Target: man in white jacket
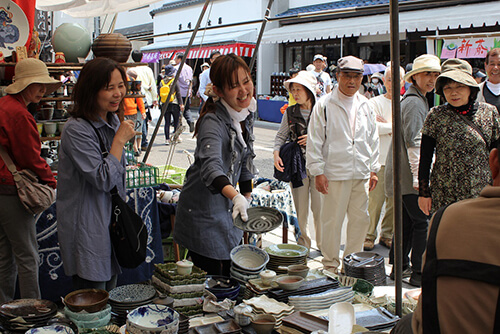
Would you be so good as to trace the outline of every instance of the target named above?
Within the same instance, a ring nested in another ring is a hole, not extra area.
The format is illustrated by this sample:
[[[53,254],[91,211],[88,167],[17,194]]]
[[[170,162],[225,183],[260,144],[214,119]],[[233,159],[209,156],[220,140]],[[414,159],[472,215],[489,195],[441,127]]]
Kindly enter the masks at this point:
[[[379,155],[379,139],[375,115],[366,98],[357,92],[361,84],[364,69],[362,60],[352,56],[346,56],[338,60],[337,75],[338,84],[331,93],[324,96],[316,103],[310,119],[306,153],[306,166],[315,178],[316,189],[324,195],[320,226],[321,235],[317,237],[320,241],[323,258],[322,262],[325,270],[336,272],[341,262],[339,256],[342,226],[346,213],[348,218],[347,237],[344,255],[362,251],[364,239],[369,225],[368,204],[368,193],[376,187],[378,179],[376,173],[380,170]]]

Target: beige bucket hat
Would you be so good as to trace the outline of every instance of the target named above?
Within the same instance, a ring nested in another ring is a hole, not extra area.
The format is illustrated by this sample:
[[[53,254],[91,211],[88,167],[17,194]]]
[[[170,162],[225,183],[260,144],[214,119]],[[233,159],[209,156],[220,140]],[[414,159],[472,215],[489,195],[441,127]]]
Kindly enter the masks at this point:
[[[316,88],[317,80],[315,76],[311,73],[308,71],[303,70],[298,72],[297,76],[284,82],[284,85],[288,92],[290,92],[290,84],[293,83],[298,83],[302,85],[312,92],[313,96],[316,96]]]
[[[46,87],[46,94],[50,94],[59,88],[63,83],[49,76],[49,74],[46,64],[39,60],[34,58],[27,58],[17,63],[15,67],[15,74],[13,78],[13,83],[6,88],[5,92],[9,94],[16,94],[22,91],[31,84],[35,83],[44,84]]]
[[[413,75],[424,72],[441,72],[440,60],[437,56],[429,54],[425,54],[418,57],[414,59],[412,70],[407,73],[404,77],[405,81],[412,84],[411,78]]]
[[[456,58],[452,58],[447,60],[442,64],[440,76],[437,79],[435,84],[436,94],[443,96],[443,86],[447,80],[445,79],[450,79],[454,81],[468,86],[478,91],[479,87],[477,83],[474,79],[472,75],[472,67],[467,61]]]

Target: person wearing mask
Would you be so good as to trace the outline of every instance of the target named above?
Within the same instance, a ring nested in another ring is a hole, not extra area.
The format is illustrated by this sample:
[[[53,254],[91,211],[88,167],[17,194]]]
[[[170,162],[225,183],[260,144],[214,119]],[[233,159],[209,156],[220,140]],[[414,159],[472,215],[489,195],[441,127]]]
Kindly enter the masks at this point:
[[[61,82],[50,77],[46,65],[40,60],[33,58],[28,58],[17,63],[15,67],[14,82],[5,88],[6,96],[0,99],[0,143],[4,150],[8,154],[18,170],[28,169],[36,174],[40,182],[46,184],[55,189],[56,181],[50,168],[46,162],[41,156],[41,145],[36,123],[34,118],[27,108],[31,103],[39,103],[42,97],[55,91],[61,86]],[[39,266],[40,262],[36,232],[35,217],[24,207],[19,198],[13,176],[2,159],[0,157],[0,304],[14,299],[17,280],[21,298],[36,299],[41,298],[39,283]]]
[[[210,75],[212,83],[205,92],[209,97],[203,107],[194,134],[196,138],[195,160],[186,173],[186,179],[178,202],[174,232],[174,241],[188,249],[194,265],[204,270],[211,275],[229,276],[231,264],[230,251],[242,241],[243,231],[234,226],[233,219],[240,215],[244,222],[248,219],[247,210],[252,189],[252,180],[256,172],[253,162],[254,155],[253,148],[253,116],[249,109],[252,104],[254,88],[249,68],[243,59],[233,54],[218,57],[211,66]]]
[[[429,111],[429,107],[426,94],[434,90],[436,80],[441,70],[440,61],[438,57],[426,53],[416,58],[413,63],[412,70],[405,75],[405,81],[411,83],[401,102],[402,147],[398,148],[401,153],[401,175],[399,180],[393,180],[393,148],[391,144],[388,152],[385,171],[386,189],[387,196],[393,196],[393,182],[400,182],[403,199],[403,277],[409,278],[409,284],[420,287],[421,279],[421,272],[422,256],[425,249],[428,223],[428,216],[421,211],[418,205],[418,173],[420,154],[420,149],[422,137],[421,132],[425,119]],[[394,240],[389,255],[391,264],[394,264]],[[394,267],[389,277],[394,280]],[[411,269],[409,256],[411,250]]]
[[[500,112],[500,48],[492,48],[487,54],[485,60],[485,68],[487,75],[487,80],[480,84],[479,87],[480,90],[478,94],[477,101],[480,102],[486,102],[495,106]]]
[[[303,173],[305,177],[300,177],[302,185],[291,182],[291,188],[300,230],[300,234],[297,240],[297,244],[310,248],[311,242],[308,231],[309,208],[311,208],[313,214],[315,228],[319,226],[321,206],[321,195],[316,189],[314,182],[314,177],[305,169],[305,150],[308,136],[307,129],[312,109],[316,102],[315,92],[316,80],[314,76],[309,72],[305,71],[300,71],[294,78],[287,80],[284,84],[290,95],[293,96],[296,103],[287,108],[282,118],[281,124],[274,141],[274,167],[280,172],[286,174],[295,169],[292,165],[293,162],[298,160],[303,161],[304,168]],[[286,150],[296,152],[299,156],[289,154],[286,160],[281,155],[285,150],[282,150],[284,144],[291,148]],[[316,234],[317,240],[320,240],[320,230],[316,228]]]
[[[127,79],[125,71],[115,61],[108,58],[96,58],[85,64],[82,69],[72,97],[74,105],[71,115],[64,127],[61,139],[57,194],[58,237],[64,270],[67,276],[72,277],[74,289],[98,288],[109,291],[116,286],[117,277],[121,270],[112,248],[109,229],[111,221],[111,211],[112,207],[110,191],[116,187],[119,195],[125,199],[125,171],[126,161],[124,151],[125,144],[135,136],[134,122],[130,120],[120,121],[116,113],[119,109],[127,90]],[[101,140],[106,151],[102,153]]]

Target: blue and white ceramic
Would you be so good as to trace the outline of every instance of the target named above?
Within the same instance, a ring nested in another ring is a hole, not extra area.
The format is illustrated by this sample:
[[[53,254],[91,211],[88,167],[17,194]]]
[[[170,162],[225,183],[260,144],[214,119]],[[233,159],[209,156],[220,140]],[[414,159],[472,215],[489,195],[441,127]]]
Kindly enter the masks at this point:
[[[138,307],[132,311],[127,315],[127,330],[132,333],[138,333],[142,334],[151,332],[156,333],[174,333],[177,331],[179,322],[179,314],[174,310],[164,305],[154,304],[149,304],[147,305]]]
[[[233,248],[230,254],[230,257],[234,265],[235,265],[245,270],[252,271],[258,271],[264,268],[269,261],[269,257],[268,253],[257,247],[252,245],[245,244]]]
[[[55,334],[53,333],[60,334],[74,334],[74,331],[69,327],[62,325],[50,325],[48,326],[41,327],[35,328],[33,328],[25,332],[27,334]]]
[[[154,297],[156,293],[155,287],[149,285],[139,284],[130,284],[117,287],[109,292],[109,301],[112,303],[135,303],[145,301]]]

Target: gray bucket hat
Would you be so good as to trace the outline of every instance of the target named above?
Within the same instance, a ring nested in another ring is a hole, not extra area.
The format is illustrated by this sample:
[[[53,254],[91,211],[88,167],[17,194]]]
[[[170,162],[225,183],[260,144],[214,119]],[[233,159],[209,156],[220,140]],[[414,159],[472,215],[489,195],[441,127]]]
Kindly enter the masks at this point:
[[[437,79],[435,85],[436,93],[442,96],[443,94],[443,87],[446,81],[446,79],[450,79],[454,81],[468,86],[474,90],[479,90],[479,86],[472,76],[472,67],[467,61],[456,58],[452,58],[447,60],[442,64],[441,69],[441,73]]]

